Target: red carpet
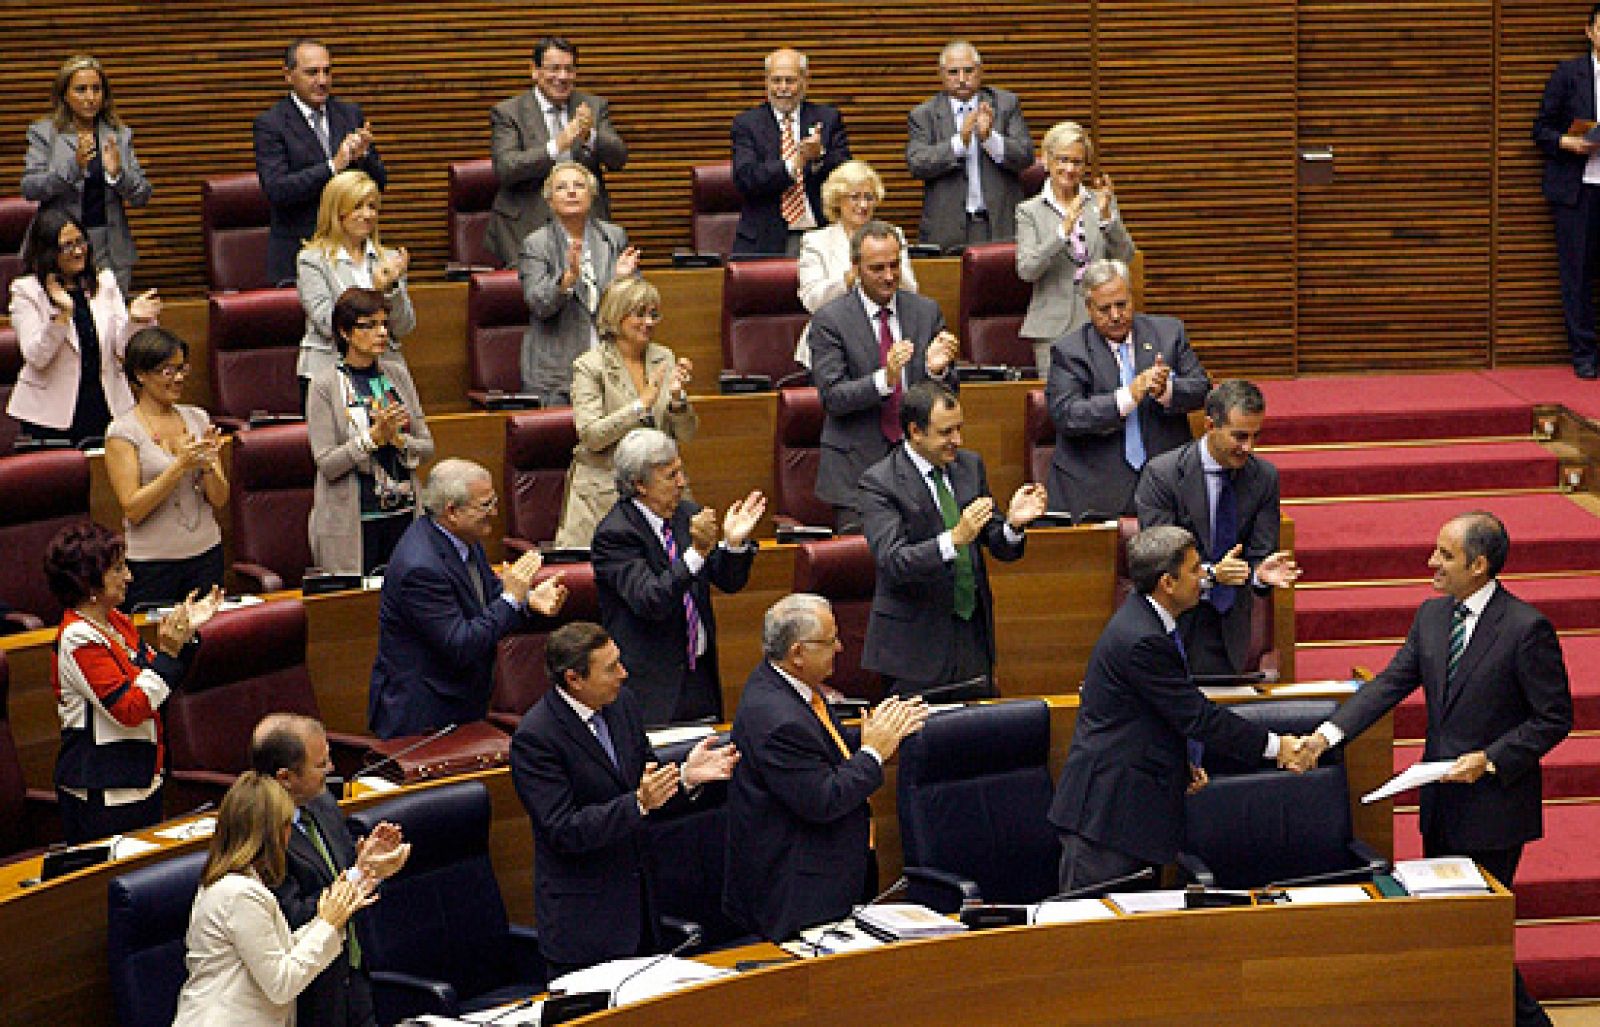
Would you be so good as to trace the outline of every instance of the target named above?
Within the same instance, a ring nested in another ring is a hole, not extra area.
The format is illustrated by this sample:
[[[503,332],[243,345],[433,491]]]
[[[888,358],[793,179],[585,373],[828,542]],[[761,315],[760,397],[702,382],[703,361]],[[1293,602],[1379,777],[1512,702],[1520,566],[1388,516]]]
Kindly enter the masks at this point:
[[[1431,447],[1388,447],[1324,450],[1301,450],[1261,454],[1280,471],[1280,492],[1286,498],[1303,498],[1524,488],[1554,488],[1558,481],[1558,462],[1555,455],[1532,441]],[[1292,517],[1298,516],[1296,507],[1285,510]]]
[[[1600,520],[1560,495],[1544,495],[1449,498],[1388,502],[1334,503],[1287,508],[1296,525],[1296,555],[1306,581],[1350,581],[1431,577],[1427,562],[1441,525],[1454,515],[1479,507],[1489,508],[1505,522],[1512,541],[1507,573],[1584,569],[1600,569]]]
[[[1298,445],[1322,443],[1528,434],[1532,427],[1532,402],[1474,372],[1446,375],[1318,378],[1259,382],[1267,400],[1267,419],[1261,442],[1265,445]]]
[[[1480,372],[1481,377],[1519,398],[1535,403],[1564,405],[1576,413],[1591,420],[1600,421],[1600,382],[1578,379],[1568,365],[1508,369]]]
[[[1600,737],[1570,737],[1559,744],[1541,762],[1545,799],[1574,799],[1600,795]],[[1422,759],[1423,747],[1420,743],[1395,746],[1394,768],[1396,773]],[[1416,790],[1397,797],[1397,805],[1414,807],[1418,802]]]
[[[1389,586],[1360,586],[1296,591],[1296,637],[1303,641],[1323,641],[1401,639],[1407,633],[1418,605],[1437,594],[1430,584]],[[1600,575],[1578,575],[1510,581],[1504,583],[1514,594],[1538,607],[1560,631],[1600,627]],[[1344,677],[1348,667],[1330,675],[1318,673],[1314,677]],[[1593,548],[1600,548],[1600,543],[1587,543]]]
[[[1596,978],[1596,967],[1600,967],[1600,922],[1520,926],[1515,933],[1516,960],[1530,994],[1541,1000],[1600,998],[1600,982]]]

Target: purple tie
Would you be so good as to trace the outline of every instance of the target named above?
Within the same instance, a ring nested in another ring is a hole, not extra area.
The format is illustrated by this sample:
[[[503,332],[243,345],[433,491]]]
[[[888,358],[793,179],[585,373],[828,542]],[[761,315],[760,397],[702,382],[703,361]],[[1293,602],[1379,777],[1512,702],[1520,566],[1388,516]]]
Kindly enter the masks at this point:
[[[902,394],[899,375],[888,382],[891,389],[889,396],[885,397],[880,408],[880,430],[887,441],[894,444],[902,440],[902,432],[899,420]],[[891,308],[886,305],[878,309],[880,366],[887,368],[888,355],[895,342],[890,326]]]
[[[683,603],[686,617],[687,655],[687,666],[690,671],[696,670],[699,629],[699,621],[692,588],[683,595]],[[670,522],[664,521],[662,527],[662,536],[666,553],[669,559],[669,564],[677,559],[678,551]]]

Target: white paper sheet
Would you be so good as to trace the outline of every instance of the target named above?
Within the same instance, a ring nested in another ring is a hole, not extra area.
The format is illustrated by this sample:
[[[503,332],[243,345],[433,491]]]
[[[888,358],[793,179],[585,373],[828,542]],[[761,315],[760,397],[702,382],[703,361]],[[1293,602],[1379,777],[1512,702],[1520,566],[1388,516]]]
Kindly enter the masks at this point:
[[[1420,762],[1405,769],[1383,785],[1362,797],[1362,803],[1373,803],[1439,780],[1454,764],[1453,759],[1442,761]]]
[[[1101,899],[1072,899],[1041,902],[1032,908],[1030,922],[1037,925],[1077,922],[1116,918],[1116,912]]]
[[[1349,884],[1289,888],[1284,890],[1288,901],[1295,904],[1339,904],[1368,901],[1372,898],[1362,886]]]
[[[1186,908],[1186,891],[1175,889],[1125,893],[1112,893],[1105,897],[1122,911],[1131,914],[1182,910]]]

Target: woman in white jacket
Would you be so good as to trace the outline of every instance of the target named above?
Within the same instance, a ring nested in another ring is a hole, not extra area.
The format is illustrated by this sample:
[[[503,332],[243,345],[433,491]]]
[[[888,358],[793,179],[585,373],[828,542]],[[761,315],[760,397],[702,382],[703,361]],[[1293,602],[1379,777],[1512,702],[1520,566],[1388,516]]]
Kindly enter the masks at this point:
[[[348,875],[339,877],[319,898],[317,916],[292,933],[269,887],[281,881],[285,872],[287,842],[296,814],[294,802],[279,782],[249,770],[238,778],[222,801],[186,937],[188,977],[179,997],[174,1027],[285,1027],[294,1023],[296,997],[339,953],[351,915],[375,900],[375,880]]]

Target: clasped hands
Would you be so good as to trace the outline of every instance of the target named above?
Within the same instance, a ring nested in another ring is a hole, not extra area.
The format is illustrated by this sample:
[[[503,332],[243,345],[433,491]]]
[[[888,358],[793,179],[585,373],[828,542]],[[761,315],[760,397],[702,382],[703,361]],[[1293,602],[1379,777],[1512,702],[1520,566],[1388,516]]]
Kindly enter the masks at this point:
[[[536,550],[530,550],[513,563],[505,572],[502,583],[503,589],[520,605],[524,605],[543,616],[552,616],[559,611],[568,595],[560,573],[553,574],[537,585],[533,583],[543,563],[543,555]]]
[[[369,436],[375,448],[390,445],[399,446],[402,434],[409,426],[409,413],[403,405],[397,402],[386,402],[380,403],[373,401],[369,431]]]
[[[363,123],[360,128],[347,134],[340,143],[333,157],[334,166],[339,171],[345,170],[352,164],[363,159],[374,142],[375,137],[368,123]]]
[[[703,556],[707,558],[720,537],[725,539],[731,548],[743,547],[766,512],[766,499],[759,490],[752,490],[747,496],[729,506],[719,528],[715,509],[703,506],[690,520],[691,546]]]
[[[220,587],[215,586],[203,596],[196,590],[190,592],[183,602],[179,603],[161,620],[157,630],[157,648],[168,655],[176,657],[195,632],[214,616],[224,600],[224,595]]]
[[[586,140],[594,130],[596,122],[592,107],[586,102],[579,102],[567,124],[555,139],[557,151],[570,152],[578,142]]]
[[[728,780],[740,758],[738,750],[731,742],[710,734],[701,740],[686,757],[682,765],[647,762],[636,794],[636,799],[642,811],[648,813],[661,807],[683,787],[692,789],[709,782]]]
[[[1255,579],[1268,587],[1286,588],[1291,586],[1300,578],[1301,572],[1290,551],[1276,551],[1262,561],[1255,570]],[[1212,566],[1212,576],[1215,584],[1239,587],[1247,585],[1252,577],[1249,563],[1242,557],[1243,543],[1236,545]]]

